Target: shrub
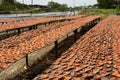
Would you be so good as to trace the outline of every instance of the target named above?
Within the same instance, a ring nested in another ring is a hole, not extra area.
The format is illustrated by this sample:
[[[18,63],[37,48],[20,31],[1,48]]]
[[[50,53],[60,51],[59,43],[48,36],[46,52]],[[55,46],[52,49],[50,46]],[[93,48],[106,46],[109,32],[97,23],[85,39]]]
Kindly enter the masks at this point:
[[[118,4],[116,8],[118,12],[119,10],[120,12],[120,4],[119,5]]]

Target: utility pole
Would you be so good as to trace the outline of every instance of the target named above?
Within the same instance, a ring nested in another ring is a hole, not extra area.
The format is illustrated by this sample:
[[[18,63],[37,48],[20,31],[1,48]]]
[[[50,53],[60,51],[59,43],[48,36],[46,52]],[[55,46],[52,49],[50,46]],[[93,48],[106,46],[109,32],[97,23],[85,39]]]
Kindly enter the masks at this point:
[[[22,0],[23,4],[23,15],[24,13],[24,0]]]
[[[85,15],[87,15],[87,8],[86,3],[84,3],[84,7]]]
[[[74,14],[72,15],[75,15],[75,0],[73,2]]]
[[[23,6],[23,17],[20,19],[24,20],[24,6],[25,8],[24,4],[24,0],[22,0]]]
[[[15,0],[14,1],[15,6],[16,18],[18,16],[17,12],[18,8],[17,10],[17,5],[15,1]]]
[[[33,11],[32,13],[33,7],[33,0],[31,0],[31,9],[32,7],[31,13],[31,17],[32,15]]]

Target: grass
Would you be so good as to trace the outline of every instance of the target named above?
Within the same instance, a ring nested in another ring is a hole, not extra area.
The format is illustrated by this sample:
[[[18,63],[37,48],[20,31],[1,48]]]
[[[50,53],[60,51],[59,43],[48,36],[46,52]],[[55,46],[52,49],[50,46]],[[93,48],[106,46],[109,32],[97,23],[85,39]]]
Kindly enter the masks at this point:
[[[45,13],[47,11],[42,10],[38,9],[40,10],[33,10],[32,13],[37,14],[41,13]],[[31,13],[31,11],[27,12],[30,13]]]
[[[115,9],[87,9],[83,12],[82,13],[82,14],[86,14],[90,15],[88,14],[92,15],[90,14],[95,15],[99,15],[103,18],[105,18],[111,15],[117,14],[116,13],[117,10]]]

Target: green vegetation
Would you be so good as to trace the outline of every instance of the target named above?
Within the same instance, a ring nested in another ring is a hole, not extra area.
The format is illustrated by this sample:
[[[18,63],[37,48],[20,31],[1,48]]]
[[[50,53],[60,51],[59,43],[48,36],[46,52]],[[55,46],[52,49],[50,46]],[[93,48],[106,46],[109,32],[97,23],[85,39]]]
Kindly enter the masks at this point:
[[[51,9],[47,10],[53,12],[59,11],[62,11],[63,12],[68,10],[68,6],[65,4],[60,4],[56,2],[50,1],[52,2],[49,2],[47,6]],[[39,9],[37,10],[32,10],[32,13],[36,13],[34,14],[39,13],[43,13],[47,11],[43,9]],[[31,11],[28,11],[28,13],[31,13]]]
[[[99,8],[102,8],[107,9],[112,8],[112,0],[97,0],[99,4]]]
[[[4,1],[0,6],[0,11],[4,11],[15,10],[15,6],[12,6],[14,5],[9,3],[9,2]]]
[[[24,13],[22,12],[27,13],[32,13],[30,12],[35,13],[42,13],[47,11],[45,10],[39,9],[35,10],[37,9],[32,9],[31,6],[30,6],[16,2],[14,4],[14,0],[8,0],[10,1],[7,0],[5,1],[3,1],[1,5],[0,3],[0,14],[6,14],[19,13]],[[60,4],[56,2],[50,1],[52,2],[49,2],[47,6],[51,8],[50,9],[49,11],[62,11],[63,12],[68,10],[68,6],[65,4]]]
[[[9,0],[5,1],[5,0],[2,2],[5,3],[14,4],[14,0]]]
[[[103,17],[101,18],[105,18],[111,15],[115,15],[115,14],[120,12],[120,3],[119,5],[120,1],[120,0],[97,0],[98,4],[98,8],[90,9],[92,8],[85,8],[82,12],[82,14],[92,15],[90,14],[95,15],[99,15]]]
[[[102,14],[106,15],[113,14],[113,13],[116,14],[120,14],[120,0],[97,0],[98,2],[98,7],[101,9],[106,9],[101,12],[103,13]],[[107,9],[111,9],[109,10],[105,10]],[[113,10],[112,11],[112,9],[113,9]],[[101,11],[101,10],[100,9],[100,11]]]
[[[32,12],[34,14],[43,13],[47,12],[44,10],[38,9],[40,10],[33,10],[25,12],[26,13],[31,13]]]
[[[120,3],[118,6],[117,4],[116,10],[119,11],[120,11]]]
[[[103,17],[101,18],[105,18],[109,16],[109,15],[113,15],[116,14],[116,9],[87,9],[83,12],[82,13],[82,14],[93,15],[99,15]]]
[[[107,9],[116,8],[116,6],[120,4],[120,0],[97,0],[99,8]]]
[[[15,11],[20,11],[23,10],[21,11],[26,10],[30,9],[30,6],[23,4],[16,2],[18,3],[14,3],[14,1],[12,0],[8,0],[10,1],[3,1],[1,5],[0,3],[0,13],[2,14],[6,14],[13,13]]]
[[[51,8],[50,11],[63,11],[61,12],[66,11],[68,10],[68,8],[67,4],[60,4],[56,2],[51,1],[51,2],[48,3],[48,6]]]

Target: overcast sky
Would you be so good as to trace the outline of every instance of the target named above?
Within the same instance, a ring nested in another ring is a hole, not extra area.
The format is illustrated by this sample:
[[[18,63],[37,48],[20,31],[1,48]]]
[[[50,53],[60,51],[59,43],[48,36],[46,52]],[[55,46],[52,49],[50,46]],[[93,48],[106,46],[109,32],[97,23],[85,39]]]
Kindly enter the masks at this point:
[[[75,5],[78,6],[91,5],[98,3],[97,2],[97,0],[53,0],[51,1],[62,3],[67,4],[69,6],[73,6],[73,2],[75,1]],[[34,4],[47,5],[49,1],[50,1],[52,0],[33,0],[34,2]],[[24,0],[26,4],[31,4],[31,0]],[[23,0],[16,0],[22,3]]]

